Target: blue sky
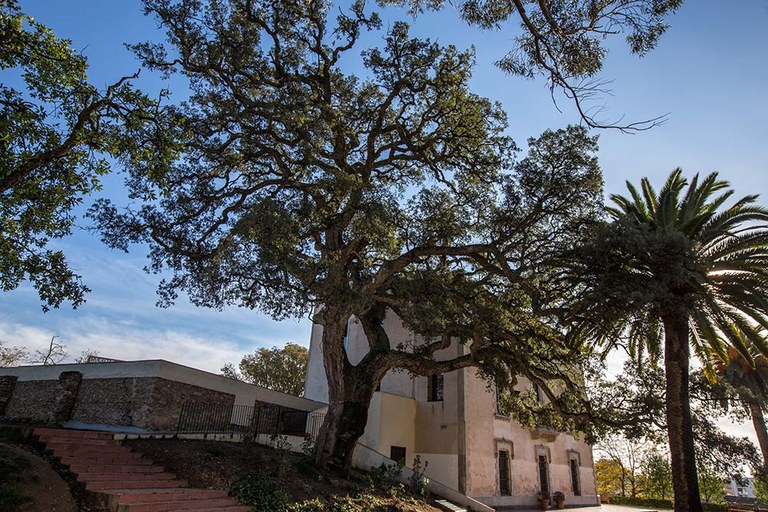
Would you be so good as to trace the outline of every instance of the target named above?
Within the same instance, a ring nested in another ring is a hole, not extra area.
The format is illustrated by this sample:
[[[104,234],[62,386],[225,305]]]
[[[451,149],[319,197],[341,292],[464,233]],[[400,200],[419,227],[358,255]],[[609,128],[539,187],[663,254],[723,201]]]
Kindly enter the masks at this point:
[[[638,120],[670,112],[667,124],[646,132],[628,136],[614,131],[600,131],[600,161],[605,177],[606,193],[623,193],[625,179],[636,183],[645,175],[660,184],[674,167],[681,166],[687,175],[717,171],[733,185],[739,195],[765,192],[768,181],[768,0],[741,0],[725,3],[719,0],[688,0],[670,20],[671,27],[656,50],[640,60],[618,41],[611,45],[602,77],[612,80],[613,97],[604,98],[611,110],[606,116]],[[54,335],[59,335],[73,357],[88,348],[118,359],[163,358],[211,371],[261,346],[283,345],[287,340],[307,345],[311,326],[306,319],[277,322],[252,311],[232,309],[219,312],[196,308],[182,299],[171,309],[155,308],[157,276],[144,274],[145,250],[135,246],[128,255],[105,248],[94,235],[79,229],[72,237],[57,242],[92,290],[85,305],[75,311],[66,307],[43,314],[34,290],[27,286],[0,295],[0,339],[11,345],[41,348]],[[500,31],[483,32],[460,23],[456,12],[449,8],[439,13],[427,13],[412,21],[414,33],[463,48],[475,44],[478,58],[472,86],[477,93],[502,102],[510,116],[510,133],[521,146],[529,136],[579,121],[570,105],[561,97],[561,113],[553,106],[544,80],[527,81],[503,75],[492,63],[508,50],[517,27],[511,24]],[[154,20],[144,17],[138,0],[104,1],[22,0],[21,7],[89,57],[91,81],[101,86],[136,71],[140,66],[122,43],[163,39]],[[120,179],[107,178],[103,195],[120,196]],[[149,90],[160,88],[157,80],[144,71],[138,84]],[[402,11],[388,8],[385,20],[407,17]],[[378,44],[380,33],[367,37],[368,44]]]

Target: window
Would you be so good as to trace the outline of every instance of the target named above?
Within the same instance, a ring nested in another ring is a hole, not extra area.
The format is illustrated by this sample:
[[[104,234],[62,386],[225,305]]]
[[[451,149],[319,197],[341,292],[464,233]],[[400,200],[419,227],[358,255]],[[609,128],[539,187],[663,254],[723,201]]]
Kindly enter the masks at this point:
[[[498,385],[496,385],[496,389],[495,396],[496,400],[495,407],[495,414],[504,416],[508,415],[507,407],[505,405],[506,398],[505,395],[505,389]]]
[[[538,402],[542,402],[543,401],[542,396],[542,392],[539,385],[537,383],[533,383],[532,386],[533,391]]]
[[[406,448],[397,446],[391,446],[390,451],[390,459],[396,462],[404,464],[406,459]]]
[[[510,486],[509,456],[508,450],[500,450],[498,453],[499,486],[500,494],[506,496],[511,495]]]
[[[574,452],[570,452],[569,457],[569,465],[571,481],[573,493],[576,497],[581,495],[580,481],[579,466],[579,461],[580,459],[578,453]]]
[[[349,342],[349,333],[350,327],[351,317],[346,321],[345,331],[343,339],[343,346],[345,350],[347,350]]]
[[[428,384],[428,401],[443,401],[444,397],[443,388],[444,390],[444,374],[434,374],[429,377]]]
[[[549,493],[548,463],[547,456],[543,455],[538,455],[538,465],[540,484],[540,489],[542,493]]]

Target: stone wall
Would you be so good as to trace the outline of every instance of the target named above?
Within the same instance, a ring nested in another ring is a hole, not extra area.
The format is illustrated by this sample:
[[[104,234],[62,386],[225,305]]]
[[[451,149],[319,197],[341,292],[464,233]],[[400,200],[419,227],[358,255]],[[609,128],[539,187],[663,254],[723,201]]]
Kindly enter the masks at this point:
[[[17,421],[25,422],[48,423],[53,422],[58,400],[59,384],[58,380],[48,380],[44,381],[17,381],[14,389],[5,409],[5,417]]]
[[[160,378],[143,377],[134,378],[90,379],[82,382],[80,391],[72,420],[88,423],[104,423],[114,425],[127,425],[153,430],[174,430],[177,425],[183,401],[226,404],[230,405],[234,403],[234,395]]]
[[[233,405],[235,400],[235,395],[212,390],[188,384],[155,377],[83,379],[79,372],[62,372],[58,380],[14,381],[14,387],[5,376],[0,387],[0,402],[5,391],[12,391],[5,407],[5,418],[16,421],[59,424],[69,421],[136,427],[152,430],[175,430],[177,425],[182,405],[185,401]]]
[[[82,381],[72,417],[73,421],[88,423],[99,423],[113,425],[125,425],[146,428],[148,413],[150,406],[155,378],[104,378],[102,379],[87,379]]]
[[[9,402],[15,388],[18,378],[15,376],[0,376],[0,416],[4,415],[8,402]]]
[[[146,428],[154,430],[171,430],[176,428],[182,405],[184,401],[233,405],[235,401],[235,395],[221,392],[179,382],[158,378],[152,379],[154,383],[150,409],[147,416]]]

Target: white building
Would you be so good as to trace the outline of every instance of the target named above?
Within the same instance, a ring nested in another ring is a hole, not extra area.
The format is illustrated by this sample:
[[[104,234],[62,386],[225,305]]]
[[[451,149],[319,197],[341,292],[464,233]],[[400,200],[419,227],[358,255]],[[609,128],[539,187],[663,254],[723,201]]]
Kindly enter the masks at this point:
[[[755,498],[754,479],[750,477],[746,477],[739,481],[732,479],[727,483],[725,485],[725,491],[726,495],[740,497]]]
[[[560,491],[566,495],[566,506],[598,504],[591,446],[570,436],[549,429],[527,430],[511,419],[496,414],[496,397],[485,381],[477,376],[474,367],[429,377],[412,377],[406,372],[390,371],[384,378],[370,405],[368,424],[359,443],[394,460],[404,460],[409,467],[416,455],[429,464],[425,476],[491,507],[530,507],[535,505],[538,493],[543,490],[550,492]],[[305,398],[328,403],[328,388],[322,358],[322,326],[315,325],[312,330]],[[348,324],[346,344],[349,361],[356,365],[369,348],[361,326],[353,318]],[[393,346],[413,338],[394,315],[388,315],[384,325]],[[437,359],[458,356],[466,347],[455,345],[436,354]]]

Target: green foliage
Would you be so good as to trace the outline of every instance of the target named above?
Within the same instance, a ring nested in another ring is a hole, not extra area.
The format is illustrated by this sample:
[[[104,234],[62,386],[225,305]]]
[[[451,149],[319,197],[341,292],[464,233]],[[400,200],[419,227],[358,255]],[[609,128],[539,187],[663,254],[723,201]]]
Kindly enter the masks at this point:
[[[591,243],[584,247],[574,274],[587,291],[573,318],[584,318],[582,334],[602,339],[608,348],[624,343],[639,366],[648,357],[653,365],[664,357],[666,384],[666,426],[671,445],[679,452],[673,455],[675,479],[685,479],[687,488],[696,489],[696,456],[693,438],[694,423],[688,398],[690,358],[689,344],[700,360],[707,361],[714,354],[725,356],[730,347],[752,363],[755,352],[768,356],[768,347],[760,331],[768,322],[768,303],[763,298],[768,292],[768,210],[755,204],[757,196],[746,196],[725,207],[734,190],[714,173],[700,179],[696,174],[689,183],[676,168],[657,193],[647,178],[642,180],[640,190],[628,183],[629,197],[613,195],[614,207],[607,208],[613,222],[595,228]],[[697,508],[698,497],[685,495],[675,497],[679,508]]]
[[[622,435],[632,441],[645,441],[653,445],[667,445],[667,423],[665,411],[664,371],[645,360],[639,366],[636,361],[627,361],[621,373],[614,379],[606,379],[601,374],[589,386],[594,409],[602,414],[608,414],[613,425],[608,430]],[[739,472],[744,462],[754,467],[759,464],[759,457],[752,442],[746,438],[729,435],[717,425],[717,420],[727,415],[743,421],[744,414],[732,389],[725,386],[722,381],[710,382],[700,370],[691,374],[690,391],[690,402],[696,460],[724,474]],[[621,408],[612,406],[621,403]]]
[[[229,362],[222,370],[224,376],[241,380],[260,386],[290,394],[294,396],[303,396],[307,367],[308,351],[305,347],[289,342],[282,349],[277,347],[257,349],[254,354],[244,355],[239,364],[239,372],[235,370],[233,365]]]
[[[665,500],[672,496],[672,470],[671,465],[667,456],[657,451],[651,451],[646,455],[641,464],[640,486],[643,490],[644,496],[654,499]]]
[[[145,0],[145,7],[167,30],[167,45],[146,43],[132,47],[147,67],[187,79],[192,89],[188,100],[162,109],[157,121],[165,138],[137,137],[147,143],[125,148],[130,193],[146,202],[123,210],[103,200],[90,211],[111,247],[126,249],[131,242],[150,244],[150,270],[168,270],[170,277],[160,285],[161,303],[168,306],[184,291],[195,305],[220,308],[231,304],[259,310],[278,318],[316,312],[312,319],[323,327],[323,348],[331,401],[360,404],[388,370],[398,368],[423,376],[479,365],[488,379],[508,383],[520,374],[557,389],[557,399],[549,401],[550,414],[586,408],[582,386],[580,345],[562,335],[569,325],[559,323],[559,313],[577,292],[560,280],[555,255],[576,243],[600,209],[602,180],[596,159],[597,141],[583,126],[548,131],[529,141],[529,155],[513,164],[515,145],[505,134],[507,119],[501,106],[468,90],[474,55],[410,36],[407,24],[393,23],[379,46],[361,52],[366,79],[344,74],[340,60],[353,58],[361,32],[380,29],[380,18],[357,1],[332,20],[329,2]],[[332,432],[325,438],[346,440],[320,451],[330,464],[349,465],[352,432],[362,433],[357,416],[350,414],[327,423],[346,432]],[[369,340],[370,354],[352,366],[342,343],[349,318],[358,320]],[[397,314],[407,328],[427,341],[419,348],[392,343],[382,325],[389,310]],[[433,355],[454,337],[473,347],[466,355],[437,361]],[[560,421],[564,430],[588,429],[587,422]]]
[[[409,478],[409,485],[411,493],[415,496],[424,496],[427,491],[426,487],[428,480],[424,475],[429,464],[428,461],[422,463],[420,455],[416,455],[414,458],[411,469],[412,469],[412,473]]]
[[[698,468],[698,472],[699,490],[703,503],[720,504],[725,504],[724,497],[725,496],[724,485],[725,479],[722,474],[710,466],[701,464]]]
[[[594,118],[590,111],[590,99],[602,92],[603,82],[594,79],[601,70],[607,52],[606,43],[610,35],[623,34],[632,53],[642,56],[654,48],[667,27],[665,18],[670,15],[682,4],[683,0],[606,0],[599,2],[588,0],[572,0],[563,2],[539,1],[462,0],[451,4],[457,6],[462,17],[468,24],[489,30],[509,27],[508,22],[513,20],[519,22],[520,27],[512,49],[495,64],[509,74],[527,78],[541,76],[546,78],[552,90],[561,89],[569,99],[573,100],[581,116],[589,126],[600,127],[617,126]],[[438,9],[449,3],[444,0],[380,0],[380,2],[408,6],[416,14],[425,8]],[[654,126],[660,118],[619,126],[624,131],[642,130]]]
[[[654,508],[661,509],[672,509],[674,508],[672,500],[666,499],[659,499],[639,497],[619,496],[611,497],[611,504]]]
[[[315,499],[305,501],[300,503],[295,503],[288,506],[285,512],[323,512],[327,509],[324,503],[317,498],[313,498]]]
[[[768,505],[768,465],[760,467],[754,474],[754,488],[755,496],[758,502],[764,505]]]
[[[0,5],[0,70],[20,75],[23,87],[17,89],[0,83],[0,290],[13,290],[27,279],[36,288],[45,310],[70,300],[74,308],[83,303],[88,288],[68,265],[62,252],[48,248],[49,240],[64,237],[71,232],[75,219],[72,211],[86,195],[100,187],[99,179],[110,169],[104,154],[116,155],[125,140],[124,131],[142,123],[152,105],[148,99],[131,88],[126,77],[101,91],[87,82],[87,59],[71,48],[69,41],[57,38],[50,29],[22,12],[16,0],[1,0]]]
[[[244,504],[255,506],[257,510],[267,512],[284,512],[289,504],[289,496],[284,487],[284,482],[264,468],[260,470],[253,471],[245,475],[234,484],[230,490],[230,495]]]
[[[315,447],[315,440],[311,437],[307,436],[304,440],[301,445],[301,450],[305,457],[309,458],[313,456]]]
[[[388,464],[382,463],[379,468],[374,468],[368,473],[367,477],[372,488],[377,488],[387,490],[394,496],[400,496],[404,495],[404,486],[402,482],[403,465],[401,461],[395,464]]]
[[[31,497],[21,495],[17,490],[15,484],[20,480],[22,471],[30,466],[29,462],[26,458],[18,456],[10,451],[0,446],[0,510],[11,512],[17,512],[25,504],[34,501]]]

